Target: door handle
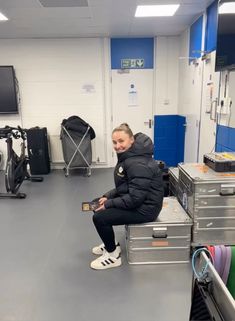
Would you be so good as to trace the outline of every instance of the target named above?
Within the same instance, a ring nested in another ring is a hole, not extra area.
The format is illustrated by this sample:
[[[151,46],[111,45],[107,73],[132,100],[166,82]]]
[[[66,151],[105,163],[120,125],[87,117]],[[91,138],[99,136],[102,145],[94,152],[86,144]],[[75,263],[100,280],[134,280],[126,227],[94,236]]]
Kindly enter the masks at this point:
[[[217,98],[211,102],[210,115],[210,119],[216,121],[217,112],[217,108],[218,100]]]
[[[150,120],[144,122],[145,125],[149,125],[148,126],[151,130],[153,122],[152,119],[148,119]]]

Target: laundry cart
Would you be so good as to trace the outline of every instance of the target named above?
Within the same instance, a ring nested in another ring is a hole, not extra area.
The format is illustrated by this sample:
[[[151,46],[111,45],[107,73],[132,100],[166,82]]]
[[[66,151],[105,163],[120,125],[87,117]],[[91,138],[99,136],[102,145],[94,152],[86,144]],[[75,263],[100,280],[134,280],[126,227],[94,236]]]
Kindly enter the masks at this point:
[[[95,138],[95,133],[92,127],[82,119],[77,116],[72,116],[67,119],[64,119],[61,124],[61,131],[60,136],[62,144],[63,155],[65,164],[64,171],[65,169],[65,177],[69,176],[69,171],[72,169],[87,169],[87,176],[91,175],[92,150],[91,145],[91,140]]]

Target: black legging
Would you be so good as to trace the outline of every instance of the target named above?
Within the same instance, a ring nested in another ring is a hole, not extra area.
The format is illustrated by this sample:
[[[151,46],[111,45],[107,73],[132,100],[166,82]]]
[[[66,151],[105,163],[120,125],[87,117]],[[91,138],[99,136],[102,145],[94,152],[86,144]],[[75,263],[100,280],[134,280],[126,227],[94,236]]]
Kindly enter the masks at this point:
[[[154,220],[143,215],[135,210],[126,210],[114,208],[109,208],[111,209],[106,209],[102,211],[96,212],[93,216],[93,221],[97,231],[104,244],[107,251],[112,253],[116,247],[115,242],[115,238],[113,228],[113,226],[118,225],[133,224],[144,223],[153,221]]]

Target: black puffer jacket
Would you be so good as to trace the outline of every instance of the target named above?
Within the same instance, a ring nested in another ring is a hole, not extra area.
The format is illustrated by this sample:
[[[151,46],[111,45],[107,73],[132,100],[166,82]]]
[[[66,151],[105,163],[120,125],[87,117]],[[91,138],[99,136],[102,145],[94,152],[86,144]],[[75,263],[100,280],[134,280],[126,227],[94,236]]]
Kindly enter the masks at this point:
[[[135,135],[135,140],[131,148],[124,152],[116,155],[118,156],[118,162],[115,168],[114,175],[115,184],[116,188],[105,194],[108,199],[104,204],[106,208],[135,209],[142,214],[151,219],[155,219],[161,210],[164,192],[162,178],[162,174],[156,162],[152,157],[153,153],[153,144],[150,138],[144,134],[139,133]]]
[[[61,124],[69,131],[74,131],[78,134],[84,135],[85,134],[88,127],[88,126],[90,127],[88,133],[90,136],[90,138],[91,140],[95,138],[96,136],[94,129],[86,122],[81,118],[77,116],[71,116],[67,119],[63,119],[62,123]]]

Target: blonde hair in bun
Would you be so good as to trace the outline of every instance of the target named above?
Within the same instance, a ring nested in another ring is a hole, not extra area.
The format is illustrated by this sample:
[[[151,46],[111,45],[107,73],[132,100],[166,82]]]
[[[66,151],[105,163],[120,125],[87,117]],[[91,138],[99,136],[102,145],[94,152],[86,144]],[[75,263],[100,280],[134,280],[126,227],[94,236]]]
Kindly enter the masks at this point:
[[[112,134],[115,132],[119,131],[123,131],[124,132],[128,135],[129,135],[130,138],[133,138],[134,136],[132,131],[127,123],[123,123],[121,124],[117,127],[113,129]]]

